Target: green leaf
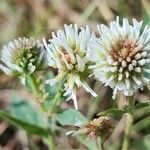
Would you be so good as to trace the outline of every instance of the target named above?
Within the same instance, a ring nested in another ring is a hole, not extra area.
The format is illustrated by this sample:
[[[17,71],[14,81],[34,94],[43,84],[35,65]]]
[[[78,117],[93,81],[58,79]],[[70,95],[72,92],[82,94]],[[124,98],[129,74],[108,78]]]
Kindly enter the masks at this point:
[[[57,115],[57,121],[62,125],[68,125],[79,126],[84,124],[88,121],[80,112],[73,109],[69,109],[69,110],[62,111],[61,113]]]
[[[142,107],[134,110],[133,116],[134,114],[134,119],[136,119],[136,120],[142,117],[150,114],[150,105],[144,107]]]
[[[150,102],[145,102],[143,103],[138,103],[134,108],[136,109],[148,106],[150,106]]]
[[[48,99],[51,99],[49,100],[53,99],[58,90],[56,89],[58,89],[57,84],[55,84],[52,86],[48,85],[50,84],[45,84],[45,91],[48,93],[50,93]],[[48,72],[48,74],[46,76],[45,80],[47,80],[55,78],[55,77],[53,73],[54,72]]]
[[[15,116],[12,116],[8,113],[4,111],[1,111],[0,109],[0,117],[7,120],[11,123],[13,123],[13,124],[21,127],[29,133],[32,134],[34,134],[42,136],[46,136],[48,135],[48,131],[47,130],[35,125],[31,124],[19,119],[14,117]]]
[[[63,93],[61,90],[61,88],[63,84],[61,81],[60,83],[56,84],[55,84],[52,86],[48,85],[50,84],[45,84],[45,92],[50,94],[48,96],[47,98],[44,102],[44,104],[49,111],[52,112],[53,112],[54,109],[56,109],[55,106],[59,105],[61,102],[62,101],[64,100]],[[47,80],[51,79],[55,77],[53,73],[51,72],[49,72],[46,77],[45,80]]]
[[[108,109],[105,111],[98,113],[98,116],[103,116],[112,115],[116,115],[114,116],[119,115],[120,115],[126,112],[125,111],[125,110],[115,108],[111,108],[109,109]]]
[[[25,100],[19,96],[18,97],[15,93],[12,97],[12,98],[8,112],[2,111],[0,112],[0,116],[7,120],[11,123],[12,123],[21,127],[31,134],[43,135],[44,136],[48,135],[47,124],[47,118],[45,118],[40,109],[39,107],[37,110],[37,106],[34,106],[32,101]]]
[[[150,126],[150,116],[148,116],[146,117],[141,119],[141,120],[134,124],[133,128],[138,132],[139,131],[145,128],[149,128]]]
[[[47,128],[47,120],[43,114],[38,106],[32,104],[36,103],[35,102],[33,103],[32,101],[26,100],[19,96],[16,95],[16,93],[13,97],[12,95],[11,105],[10,103],[9,111],[11,115],[18,119],[31,124],[44,128]]]

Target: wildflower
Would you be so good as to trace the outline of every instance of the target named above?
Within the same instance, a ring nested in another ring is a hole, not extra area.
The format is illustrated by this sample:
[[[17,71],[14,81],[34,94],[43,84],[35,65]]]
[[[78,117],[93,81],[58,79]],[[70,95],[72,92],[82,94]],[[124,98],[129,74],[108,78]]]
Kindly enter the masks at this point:
[[[106,138],[110,135],[111,131],[111,130],[113,127],[111,118],[106,116],[102,116],[100,117],[95,119],[91,121],[87,124],[83,126],[80,130],[82,130],[84,134],[88,135],[89,138],[94,138],[94,139],[99,136]]]
[[[107,116],[102,116],[98,118],[96,118],[88,123],[87,123],[84,125],[80,126],[80,129],[77,131],[73,131],[67,132],[66,136],[67,135],[71,135],[69,134],[77,135],[84,134],[88,136],[88,138],[96,139],[99,135],[102,139],[104,139],[108,138],[111,133],[111,132],[113,128],[113,123],[111,118]]]
[[[86,54],[88,46],[88,44],[92,39],[92,35],[88,27],[85,29],[81,27],[80,32],[75,24],[75,26],[69,25],[71,26],[65,25],[64,26],[64,31],[62,30],[58,30],[56,36],[53,32],[52,35],[52,39],[49,40],[50,44],[47,44],[45,40],[43,40],[45,47],[47,51],[48,52],[47,57],[49,64],[49,66],[51,66],[58,69],[58,75],[53,79],[46,81],[47,84],[53,85],[63,79],[67,79],[64,85],[65,87],[65,91],[64,96],[68,96],[67,100],[73,99],[75,108],[78,109],[77,103],[76,92],[77,88],[81,86],[83,86],[87,92],[90,92],[93,96],[97,96],[95,92],[90,88],[86,81],[86,80],[89,76],[91,74],[91,70],[89,68],[90,64],[91,66],[91,61],[87,58]]]
[[[142,22],[137,22],[134,18],[131,26],[125,17],[121,26],[119,23],[119,18],[117,17],[116,21],[112,21],[110,24],[110,28],[104,25],[98,25],[98,29],[101,36],[95,41],[96,42],[91,44],[89,51],[89,56],[96,64],[92,66],[95,76],[107,86],[109,86],[114,89],[114,94],[113,99],[115,99],[115,96],[118,90],[119,91],[123,92],[126,96],[130,96],[134,94],[137,90],[141,88],[150,81],[150,68],[147,67],[150,65],[150,29],[147,25],[142,33],[141,29],[142,27]],[[93,55],[90,55],[92,51]]]
[[[32,38],[26,39],[28,38],[23,37],[23,38],[14,39],[14,40],[9,42],[8,45],[5,45],[2,50],[2,54],[1,58],[2,64],[0,64],[0,68],[7,74],[12,76],[16,76],[21,77],[22,83],[25,84],[26,77],[36,71],[41,69],[44,63],[44,50],[42,44]]]

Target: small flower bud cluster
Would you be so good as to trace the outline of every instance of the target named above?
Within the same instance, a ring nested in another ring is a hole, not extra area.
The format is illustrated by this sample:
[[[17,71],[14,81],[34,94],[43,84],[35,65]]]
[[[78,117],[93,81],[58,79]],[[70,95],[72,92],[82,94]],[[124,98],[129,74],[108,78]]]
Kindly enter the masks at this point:
[[[80,127],[81,128],[77,131],[71,131],[66,134],[68,135],[73,133],[73,135],[77,135],[84,134],[88,136],[88,138],[95,139],[99,136],[104,140],[106,140],[109,136],[111,133],[113,128],[114,128],[112,119],[110,117],[106,116],[101,116],[101,117],[93,119],[93,120],[86,124]]]
[[[25,38],[19,38],[9,42],[8,45],[5,45],[2,50],[2,54],[1,59],[2,63],[0,66],[1,69],[7,74],[13,76],[17,76],[21,77],[22,83],[25,84],[26,77],[34,72],[39,70],[41,69],[43,65],[45,60],[44,61],[45,50],[43,49],[43,45],[38,41],[32,38],[28,39],[24,37]]]
[[[109,117],[105,116],[101,116],[101,117],[95,119],[91,121],[90,122],[90,123],[85,125],[81,130],[83,130],[85,134],[87,134],[89,138],[94,138],[94,139],[98,136],[102,136],[100,137],[106,138],[110,135],[112,128],[113,130],[113,126],[112,119]]]

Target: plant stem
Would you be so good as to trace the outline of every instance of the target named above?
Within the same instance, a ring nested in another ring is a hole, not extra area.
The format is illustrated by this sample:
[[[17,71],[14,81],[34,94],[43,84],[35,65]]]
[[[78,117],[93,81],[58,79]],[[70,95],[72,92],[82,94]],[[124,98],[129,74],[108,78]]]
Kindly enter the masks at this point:
[[[55,111],[57,106],[60,104],[61,100],[61,96],[62,94],[60,90],[61,88],[61,86],[60,86],[57,93],[56,94],[53,100],[53,102],[50,108],[49,109],[48,114],[50,115]]]
[[[47,112],[46,105],[45,107],[44,103],[42,103],[43,100],[42,99],[45,93],[42,93],[44,92],[40,90],[39,86],[40,86],[36,77],[32,75],[28,76],[29,81],[30,79],[31,87],[34,93],[37,98],[39,103],[40,103],[41,109],[42,107],[43,112]]]
[[[132,112],[134,107],[135,101],[133,96],[129,96],[128,99],[129,104],[128,105],[128,110],[132,113],[134,112]]]
[[[54,98],[50,99],[48,99],[52,102],[50,106],[49,107],[45,107],[45,104],[43,109],[46,108],[47,110],[47,114],[50,118],[52,114],[57,108],[57,106],[59,106],[61,101],[62,91],[62,84],[64,83],[60,82],[57,86],[57,92],[55,94]]]
[[[43,102],[43,97],[45,93],[45,91],[43,91],[40,89],[41,83],[40,84],[36,77],[32,75],[33,76],[29,76],[30,84],[31,82],[31,87],[35,95],[38,99],[41,105],[41,107],[44,113],[45,112],[48,116],[49,114],[49,113],[44,103]],[[51,133],[45,138],[44,139],[47,144],[49,149],[52,150],[56,150],[54,137],[53,133]],[[55,109],[55,108],[60,102],[60,98],[61,94],[60,89],[62,87],[60,87],[57,94],[55,96],[53,100],[54,103],[53,104],[51,107],[50,112],[52,113]]]
[[[54,137],[52,133],[45,139],[45,143],[47,144],[49,150],[56,150],[56,147]]]
[[[101,145],[101,149],[104,150],[104,142],[102,140]]]
[[[133,118],[131,114],[132,113],[126,113],[126,124],[124,138],[122,148],[122,150],[128,150],[129,148],[129,140],[131,127],[133,123]]]
[[[29,76],[30,81],[31,85],[31,87],[35,95],[38,99],[40,103],[41,107],[43,111],[44,112],[48,114],[48,111],[45,105],[42,101],[44,101],[42,99],[44,94],[46,93],[42,91],[41,91],[39,87],[40,85],[38,82],[38,81],[35,76],[31,75],[33,76]],[[44,139],[47,144],[48,148],[51,150],[55,150],[56,149],[55,146],[54,138],[53,133],[50,133],[50,135]],[[55,97],[57,98],[56,95]]]
[[[38,83],[35,77],[36,76],[31,75],[29,76],[28,77],[29,81],[30,79],[31,87],[35,95],[36,97],[37,95],[37,99],[38,98],[42,97],[39,95],[41,95],[41,91],[39,90]]]
[[[133,122],[133,111],[135,102],[134,97],[135,96],[129,96],[128,99],[129,104],[128,107],[128,113],[126,113],[126,125],[125,130],[123,143],[122,148],[122,150],[128,150],[129,148],[129,142],[130,136],[130,132]]]

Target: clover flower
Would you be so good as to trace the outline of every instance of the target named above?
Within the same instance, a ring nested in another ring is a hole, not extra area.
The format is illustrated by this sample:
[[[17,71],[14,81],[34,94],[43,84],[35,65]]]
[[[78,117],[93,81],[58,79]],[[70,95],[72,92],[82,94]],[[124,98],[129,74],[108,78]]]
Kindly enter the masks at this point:
[[[89,138],[91,139],[95,139],[99,136],[104,140],[106,140],[110,135],[114,127],[113,121],[111,117],[107,116],[100,116],[99,118],[95,118],[91,121],[90,121],[87,123],[83,125],[78,126],[76,126],[80,128],[76,131],[75,130],[67,132],[66,134],[67,136],[71,134],[74,136],[76,135],[80,135],[84,134],[85,135]]]
[[[49,44],[48,45],[44,39],[43,41],[46,49],[48,53],[47,58],[49,66],[53,67],[58,69],[58,75],[53,79],[46,81],[47,84],[53,85],[64,79],[66,80],[65,85],[64,83],[65,89],[65,91],[64,96],[68,96],[67,100],[73,99],[75,108],[78,109],[77,103],[76,92],[77,88],[81,86],[85,88],[86,91],[91,93],[93,96],[97,96],[97,95],[89,86],[86,81],[86,79],[90,76],[91,72],[90,68],[88,67],[92,64],[91,61],[87,58],[86,54],[88,46],[88,44],[92,39],[92,35],[89,28],[87,26],[86,29],[81,27],[78,31],[78,29],[76,25],[72,26],[64,25],[64,31],[62,30],[58,30],[56,36],[55,33],[52,33],[52,39],[49,40]]]
[[[0,64],[0,69],[1,69],[7,74],[12,76],[16,76],[21,77],[22,83],[25,84],[26,76],[31,74],[36,71],[41,69],[44,63],[44,53],[45,53],[42,45],[40,42],[32,38],[26,39],[28,38],[23,37],[23,38],[14,39],[14,40],[9,42],[8,45],[5,45],[2,50],[2,54],[1,58],[2,64]]]
[[[110,28],[104,25],[98,25],[98,29],[101,36],[94,41],[96,42],[91,44],[88,57],[96,64],[92,66],[95,76],[107,86],[109,86],[114,89],[114,94],[113,99],[115,99],[115,96],[118,90],[119,91],[123,92],[126,96],[130,96],[134,94],[137,90],[143,88],[144,85],[150,82],[150,45],[150,29],[147,25],[142,32],[142,22],[137,22],[134,18],[131,26],[125,17],[121,26],[119,23],[119,18],[117,17],[116,21],[112,21],[110,24]]]
[[[87,124],[80,128],[82,129],[78,130],[81,132],[81,130],[84,134],[88,135],[89,138],[93,138],[94,139],[99,136],[103,137],[101,138],[106,138],[110,135],[112,128],[113,130],[113,126],[112,119],[109,117],[105,116],[101,116],[101,117],[95,119],[91,121]]]

